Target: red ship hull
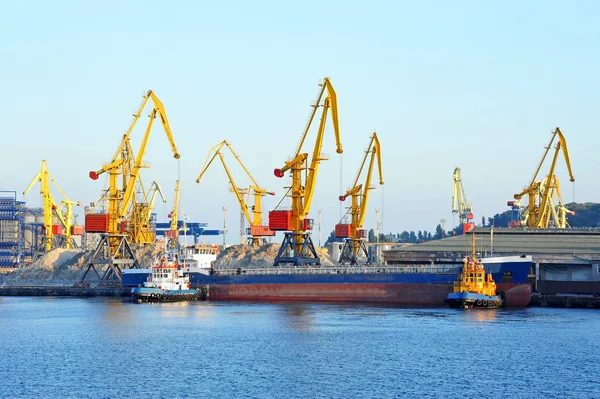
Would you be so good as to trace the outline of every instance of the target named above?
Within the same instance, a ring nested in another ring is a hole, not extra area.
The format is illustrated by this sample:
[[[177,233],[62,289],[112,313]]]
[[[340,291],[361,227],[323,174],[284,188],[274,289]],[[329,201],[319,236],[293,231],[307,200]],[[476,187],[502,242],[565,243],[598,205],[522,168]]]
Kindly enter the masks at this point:
[[[392,303],[410,305],[444,305],[444,301],[453,288],[452,284],[376,283],[358,283],[334,284],[320,283],[306,284],[216,284],[210,286],[210,300],[287,301],[349,302]],[[497,290],[505,293],[505,306],[523,307],[528,305],[531,295],[531,286],[527,284],[498,284]]]

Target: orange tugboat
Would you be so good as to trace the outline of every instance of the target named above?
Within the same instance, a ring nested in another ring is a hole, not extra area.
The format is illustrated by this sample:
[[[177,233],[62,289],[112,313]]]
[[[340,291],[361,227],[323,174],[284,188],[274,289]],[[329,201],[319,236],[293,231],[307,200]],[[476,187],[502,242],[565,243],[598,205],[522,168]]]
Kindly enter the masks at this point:
[[[453,292],[448,295],[445,301],[452,308],[499,308],[502,304],[502,300],[500,296],[496,294],[496,285],[492,278],[492,275],[487,273],[481,263],[479,263],[476,257],[476,239],[473,233],[472,244],[472,252],[471,257],[466,257],[464,261],[464,266],[462,271],[455,282]]]

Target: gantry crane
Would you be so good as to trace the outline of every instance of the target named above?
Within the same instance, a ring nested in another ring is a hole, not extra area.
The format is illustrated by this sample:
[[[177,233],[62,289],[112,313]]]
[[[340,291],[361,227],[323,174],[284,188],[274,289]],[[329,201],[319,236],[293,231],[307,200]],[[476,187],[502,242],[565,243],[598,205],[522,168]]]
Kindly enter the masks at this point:
[[[71,249],[71,247],[78,247],[71,236],[83,234],[81,230],[72,228],[74,219],[72,208],[75,205],[80,207],[81,203],[76,201],[71,201],[49,173],[47,167],[46,160],[42,160],[41,170],[36,175],[23,193],[25,196],[35,184],[40,181],[40,193],[43,199],[44,228],[43,237],[43,245],[46,252],[58,247],[63,247],[67,249]],[[60,204],[65,207],[66,211],[64,216],[60,206],[56,202],[51,192],[50,187],[51,181],[64,197]],[[61,225],[55,225],[53,222],[55,214]]]
[[[284,231],[284,239],[274,262],[274,266],[290,263],[295,265],[308,264],[320,265],[320,260],[317,254],[308,230],[312,230],[315,220],[306,218],[309,214],[314,192],[320,161],[328,159],[321,155],[321,151],[328,110],[331,109],[331,113],[338,155],[343,152],[340,136],[338,118],[337,99],[335,91],[329,79],[325,78],[313,109],[293,159],[285,162],[283,167],[274,171],[275,176],[282,178],[287,171],[291,169],[292,184],[289,190],[292,201],[292,210],[274,210],[269,213],[269,229],[277,231]],[[321,106],[322,112],[312,156],[309,161],[307,153],[302,153],[302,148],[315,115]],[[327,94],[322,104],[320,102],[327,90]]]
[[[178,221],[178,217],[180,197],[180,181],[176,180],[175,190],[173,203],[173,207],[169,215],[167,215],[171,218],[170,229],[166,233],[168,240],[167,245],[167,249],[174,250],[178,249],[179,238]]]
[[[365,256],[367,265],[371,264],[365,242],[365,230],[362,229],[364,223],[369,195],[370,190],[376,188],[371,185],[372,172],[375,163],[377,161],[379,177],[379,184],[383,186],[382,168],[380,144],[375,131],[372,136],[361,165],[352,187],[343,195],[339,197],[339,201],[344,201],[347,197],[351,196],[351,207],[348,209],[351,216],[351,224],[336,224],[334,233],[336,237],[345,238],[343,247],[338,262],[342,264],[358,265],[358,259],[361,254]],[[359,180],[369,155],[370,159],[367,169],[366,179],[364,185],[358,183]]]
[[[245,217],[249,225],[247,243],[254,246],[265,244],[265,237],[275,235],[274,231],[270,230],[268,226],[263,225],[262,216],[262,197],[269,195],[275,195],[275,192],[270,192],[265,189],[261,188],[241,160],[238,154],[236,153],[228,142],[225,140],[211,148],[199,175],[195,183],[199,183],[201,179],[216,157],[219,156],[228,178],[231,186],[231,190],[235,195],[240,207],[242,213]],[[249,178],[251,182],[248,188],[242,188],[238,187],[233,178],[223,156],[222,151],[225,147],[229,150]],[[254,197],[254,202],[251,208],[252,213],[252,217],[250,216],[248,202],[246,195]]]
[[[559,127],[557,127],[553,132],[549,143],[545,148],[544,154],[538,166],[528,187],[519,193],[514,195],[514,199],[519,201],[525,196],[527,196],[527,205],[524,211],[524,218],[526,218],[526,226],[530,228],[548,228],[550,225],[550,220],[556,213],[554,202],[554,194],[560,195],[560,186],[558,178],[554,175],[558,154],[562,151],[567,167],[571,182],[575,181],[571,167],[566,141]],[[552,143],[557,136],[558,140],[555,151],[548,174],[540,181],[536,180],[539,172],[549,151],[552,147]]]
[[[91,179],[96,180],[104,173],[109,173],[109,187],[107,192],[108,214],[86,214],[86,231],[91,232],[103,233],[100,241],[92,257],[92,261],[82,279],[82,282],[91,268],[100,277],[94,265],[109,265],[101,279],[102,281],[115,277],[120,280],[121,271],[121,265],[128,266],[134,268],[138,266],[137,261],[129,244],[129,240],[139,243],[148,243],[154,241],[154,233],[147,224],[133,229],[126,223],[132,219],[132,206],[135,202],[135,191],[140,181],[140,170],[144,167],[143,160],[154,119],[159,116],[171,147],[175,160],[180,158],[175,144],[166,112],[162,103],[150,89],[145,95],[137,113],[133,114],[134,119],[122,139],[118,149],[110,162],[106,164],[98,171],[91,171],[89,175]],[[136,156],[131,149],[130,136],[132,131],[142,112],[150,99],[153,105],[140,147]],[[137,220],[135,215],[144,214],[141,210],[133,209],[133,220]],[[119,188],[119,175],[122,179],[122,186]]]
[[[459,216],[459,223],[461,224],[463,231],[463,235],[470,231],[475,227],[473,220],[472,204],[467,201],[463,184],[460,173],[461,169],[456,167],[453,173],[453,198],[452,213],[457,213]]]

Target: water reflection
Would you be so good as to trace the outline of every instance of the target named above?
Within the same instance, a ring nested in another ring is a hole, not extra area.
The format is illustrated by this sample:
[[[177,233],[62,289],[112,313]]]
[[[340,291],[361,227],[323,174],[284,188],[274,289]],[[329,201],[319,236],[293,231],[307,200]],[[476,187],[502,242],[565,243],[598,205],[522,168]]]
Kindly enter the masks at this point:
[[[292,330],[299,331],[305,331],[313,329],[314,321],[314,314],[311,309],[310,305],[302,303],[295,303],[291,304],[287,304],[281,305],[283,318],[286,327]]]
[[[162,303],[133,303],[127,299],[119,299],[113,298],[109,299],[103,298],[101,300],[104,304],[102,314],[101,322],[109,328],[121,328],[134,327],[143,320],[155,318],[210,318],[214,316],[214,310],[210,303],[206,302],[186,301]]]
[[[479,322],[486,322],[495,321],[498,315],[499,309],[465,309],[464,311],[466,319],[470,321]]]

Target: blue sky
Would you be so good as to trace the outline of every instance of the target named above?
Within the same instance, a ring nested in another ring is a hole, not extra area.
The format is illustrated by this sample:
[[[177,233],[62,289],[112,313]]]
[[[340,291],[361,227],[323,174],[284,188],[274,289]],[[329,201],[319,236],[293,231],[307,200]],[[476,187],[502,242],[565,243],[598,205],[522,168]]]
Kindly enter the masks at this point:
[[[194,183],[210,147],[225,139],[231,142],[260,184],[278,195],[264,199],[269,210],[282,198],[284,181],[272,174],[294,152],[322,78],[328,75],[337,91],[344,160],[336,155],[332,129],[329,124],[323,149],[332,159],[321,164],[312,211],[322,210],[323,240],[339,219],[339,195],[351,184],[372,131],[377,130],[381,142],[385,185],[373,190],[365,228],[375,227],[375,208],[383,209],[383,231],[433,230],[441,218],[458,223],[451,213],[452,173],[455,166],[461,167],[468,200],[473,203],[476,221],[507,209],[506,202],[529,182],[553,130],[560,125],[567,140],[576,181],[573,190],[561,159],[557,173],[565,201],[597,202],[598,137],[600,26],[596,23],[600,7],[594,2],[517,2],[443,1],[354,3],[350,2],[176,2],[51,2],[6,2],[0,15],[0,68],[3,150],[0,189],[22,192],[45,158],[52,173],[71,198],[87,203],[99,199],[105,180],[91,181],[87,174],[111,158],[144,92],[151,88],[164,103],[181,156],[182,208],[193,220],[208,222],[213,229],[222,226],[222,206],[228,206],[228,243],[237,243],[238,208],[223,171],[215,164],[200,184]],[[152,166],[143,172],[144,182],[159,181],[171,199],[178,168],[159,123],[154,128],[145,160]],[[30,206],[42,203],[35,190],[25,198]],[[171,205],[157,205],[158,218],[164,219]],[[145,119],[134,133],[134,147],[138,147]],[[231,166],[240,185],[244,184],[242,171]],[[315,131],[304,148],[311,153]]]

